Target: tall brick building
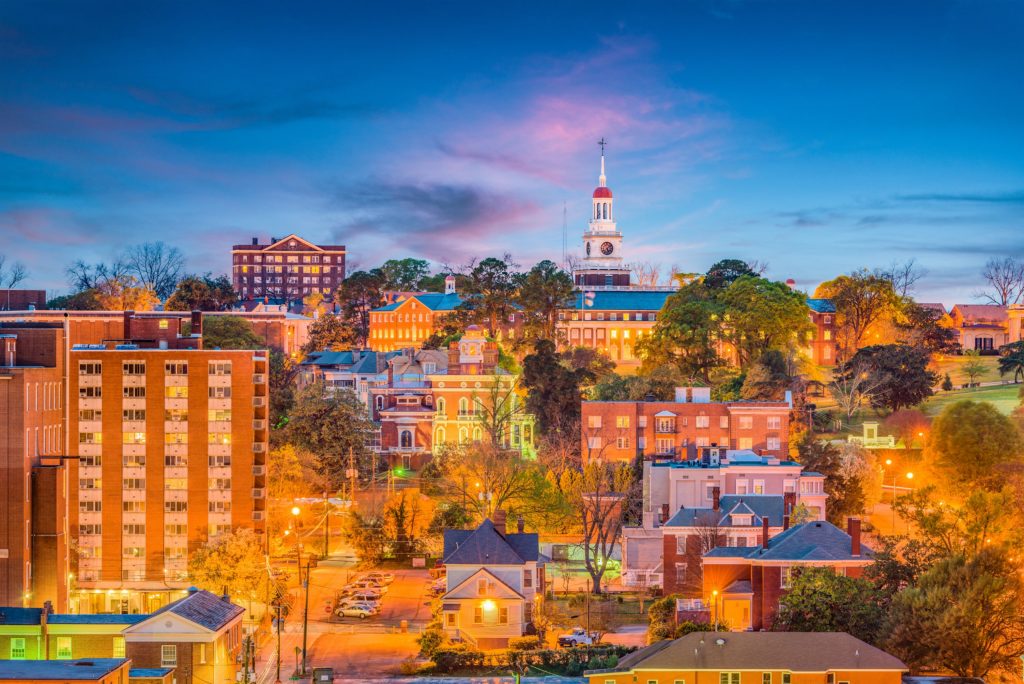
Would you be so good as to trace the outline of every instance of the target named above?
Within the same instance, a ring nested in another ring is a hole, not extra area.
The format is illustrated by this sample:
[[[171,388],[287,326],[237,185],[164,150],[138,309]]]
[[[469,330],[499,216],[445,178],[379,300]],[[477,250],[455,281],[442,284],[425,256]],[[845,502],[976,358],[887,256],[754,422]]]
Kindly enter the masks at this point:
[[[252,238],[251,244],[233,245],[232,250],[232,280],[234,288],[242,300],[267,299],[283,300],[287,302],[299,301],[311,293],[320,293],[330,301],[335,290],[344,281],[346,251],[343,245],[316,245],[292,233],[282,239],[272,238],[270,244],[260,244],[258,238]]]

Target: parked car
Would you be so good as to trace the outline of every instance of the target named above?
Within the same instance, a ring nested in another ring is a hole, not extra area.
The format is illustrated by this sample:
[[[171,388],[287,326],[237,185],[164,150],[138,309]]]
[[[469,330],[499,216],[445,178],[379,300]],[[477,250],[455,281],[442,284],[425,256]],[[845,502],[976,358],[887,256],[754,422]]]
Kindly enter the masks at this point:
[[[357,591],[350,595],[350,597],[362,602],[379,602],[381,598],[381,593],[364,590],[362,591]]]
[[[570,633],[559,635],[557,641],[559,646],[567,647],[585,645],[590,645],[596,642],[598,637],[597,632],[592,632],[588,633],[583,627],[577,627]]]
[[[355,606],[363,606],[378,612],[380,609],[379,602],[373,601],[362,600],[351,597],[338,601],[337,607],[339,608]]]
[[[356,617],[360,619],[364,619],[373,615],[375,613],[365,606],[356,605],[354,606],[339,608],[335,613],[340,617]]]
[[[387,593],[387,586],[379,585],[373,582],[365,580],[360,580],[349,584],[344,588],[351,590],[369,590],[378,591],[382,594]]]
[[[380,580],[386,584],[390,584],[394,581],[395,577],[393,573],[390,573],[375,571],[367,574],[366,579],[376,580]]]

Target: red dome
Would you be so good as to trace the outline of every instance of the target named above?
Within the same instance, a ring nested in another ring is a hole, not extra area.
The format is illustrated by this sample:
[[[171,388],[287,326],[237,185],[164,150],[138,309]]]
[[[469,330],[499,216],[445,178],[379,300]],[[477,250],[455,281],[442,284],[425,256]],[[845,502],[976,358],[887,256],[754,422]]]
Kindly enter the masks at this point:
[[[593,198],[609,198],[609,199],[613,197],[612,192],[608,187],[602,186],[597,188],[596,188],[593,194]]]

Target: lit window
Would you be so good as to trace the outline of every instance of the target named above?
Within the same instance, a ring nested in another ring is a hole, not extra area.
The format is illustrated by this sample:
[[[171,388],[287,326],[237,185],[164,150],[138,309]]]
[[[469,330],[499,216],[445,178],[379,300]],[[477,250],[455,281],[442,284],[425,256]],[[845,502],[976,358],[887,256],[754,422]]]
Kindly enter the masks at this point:
[[[161,645],[161,667],[177,667],[177,652],[176,645]]]
[[[26,638],[16,637],[10,639],[10,659],[15,660],[24,660],[26,657]]]
[[[56,659],[72,659],[72,648],[71,637],[57,637],[56,644]]]

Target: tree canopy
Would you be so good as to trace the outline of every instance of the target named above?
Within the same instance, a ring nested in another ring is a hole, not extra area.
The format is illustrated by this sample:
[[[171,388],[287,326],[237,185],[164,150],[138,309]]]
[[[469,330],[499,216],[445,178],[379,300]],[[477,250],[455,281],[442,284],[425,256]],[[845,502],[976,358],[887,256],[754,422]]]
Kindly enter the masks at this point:
[[[248,320],[238,316],[224,315],[206,316],[203,320],[203,342],[204,348],[237,349],[259,349],[267,347],[265,342],[256,334]]]
[[[836,376],[838,381],[849,381],[858,375],[867,374],[867,383],[871,388],[870,403],[873,408],[892,412],[917,405],[932,395],[939,376],[928,369],[930,355],[927,350],[900,344],[867,346],[858,351],[838,369]]]
[[[187,276],[178,282],[173,292],[166,301],[164,306],[165,310],[180,311],[190,311],[194,310],[209,311],[221,311],[229,309],[237,300],[237,295],[234,290],[231,282],[225,274],[214,278],[209,273],[203,276],[193,275]]]
[[[1001,414],[992,403],[964,400],[948,405],[933,422],[925,450],[925,458],[954,483],[998,489],[1005,478],[1005,472],[1000,471],[999,466],[1011,463],[1019,463],[1021,459],[1022,443],[1021,436],[1010,418]]]

